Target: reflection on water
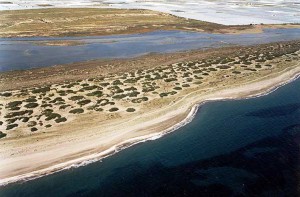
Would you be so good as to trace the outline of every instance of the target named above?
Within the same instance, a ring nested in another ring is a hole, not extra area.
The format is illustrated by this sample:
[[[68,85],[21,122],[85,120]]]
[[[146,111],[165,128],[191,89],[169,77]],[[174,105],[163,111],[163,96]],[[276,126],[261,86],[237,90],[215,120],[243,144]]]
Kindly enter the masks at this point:
[[[86,37],[41,38],[12,38],[8,39],[0,38],[0,72],[3,71],[24,69],[76,62],[101,58],[119,58],[132,57],[154,52],[171,52],[194,49],[201,49],[239,44],[240,45],[248,45],[289,40],[300,39],[300,29],[266,29],[262,34],[249,34],[231,35],[203,33],[176,31],[158,31],[149,33],[129,35],[106,36]],[[49,46],[37,43],[40,41],[73,41],[81,44],[73,44],[76,46]]]

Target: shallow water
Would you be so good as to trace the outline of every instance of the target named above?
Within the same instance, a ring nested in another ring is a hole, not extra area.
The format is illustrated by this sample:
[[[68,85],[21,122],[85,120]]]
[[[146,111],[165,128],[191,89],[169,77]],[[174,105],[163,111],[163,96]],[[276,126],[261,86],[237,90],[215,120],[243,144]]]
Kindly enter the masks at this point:
[[[282,87],[270,94],[262,97],[243,100],[219,101],[204,104],[200,109],[192,122],[176,131],[159,139],[139,144],[124,150],[100,162],[96,162],[85,166],[64,171],[24,183],[16,183],[0,188],[0,196],[134,196],[238,196],[298,196],[297,189],[299,171],[300,141],[300,79]]]
[[[44,37],[28,38],[14,38],[8,39],[0,38],[0,71],[18,70],[62,64],[101,58],[122,58],[133,57],[154,52],[159,53],[172,52],[195,49],[201,49],[233,45],[249,45],[280,41],[300,39],[300,29],[266,29],[262,34],[249,34],[231,35],[203,33],[176,31],[158,31],[149,33],[129,35],[104,36],[84,37],[42,38]],[[33,43],[39,41],[48,41],[51,40],[70,40],[83,42],[83,45],[73,46],[41,46]]]

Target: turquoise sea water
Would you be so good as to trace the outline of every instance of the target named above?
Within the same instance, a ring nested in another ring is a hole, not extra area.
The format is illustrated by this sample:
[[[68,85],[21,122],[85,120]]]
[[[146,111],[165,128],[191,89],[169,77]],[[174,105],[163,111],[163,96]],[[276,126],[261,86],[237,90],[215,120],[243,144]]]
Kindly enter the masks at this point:
[[[201,106],[197,114],[192,122],[174,132],[154,141],[150,141],[133,146],[105,159],[101,162],[96,162],[83,167],[75,168],[23,183],[15,183],[0,188],[0,196],[29,196],[33,197],[44,196],[154,196],[270,196],[300,196],[297,190],[299,185],[300,149],[300,78],[265,96],[243,100],[234,100],[210,102]]]
[[[296,29],[265,29],[263,33],[255,34],[242,34],[238,35],[222,34],[201,33],[197,32],[171,31],[159,31],[141,34],[106,36],[82,37],[71,37],[47,38],[43,37],[25,38],[0,38],[0,72],[12,70],[21,70],[75,62],[103,58],[125,58],[138,56],[150,53],[161,53],[181,51],[195,49],[203,49],[234,45],[252,45],[272,42],[293,40],[300,39],[300,28]],[[35,42],[40,41],[52,41],[68,40],[79,41],[84,45],[74,46],[44,46],[36,45]]]

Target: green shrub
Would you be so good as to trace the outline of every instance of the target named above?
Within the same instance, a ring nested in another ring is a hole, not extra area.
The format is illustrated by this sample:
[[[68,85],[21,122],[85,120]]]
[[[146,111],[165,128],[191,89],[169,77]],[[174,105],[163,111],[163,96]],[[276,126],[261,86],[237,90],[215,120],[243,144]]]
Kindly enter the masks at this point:
[[[200,77],[196,75],[193,77],[196,79],[203,79],[203,77]]]
[[[0,121],[0,125],[3,125],[3,121]]]
[[[14,108],[10,108],[10,110],[15,111],[17,111],[21,109],[20,107],[12,107]]]
[[[35,121],[32,121],[28,122],[27,126],[30,127],[36,126],[37,124],[37,122]]]
[[[255,69],[249,68],[245,68],[245,70],[254,71],[258,71]]]
[[[64,122],[68,120],[64,117],[61,117],[57,119],[56,118],[55,122],[58,123]]]
[[[255,65],[255,68],[261,68],[261,66],[262,65],[259,64]]]
[[[101,100],[97,100],[97,103],[101,105],[102,106],[104,106],[108,104],[109,102],[109,100],[107,99],[99,99]]]
[[[186,78],[187,83],[188,82],[192,82],[194,80],[191,78]]]
[[[105,83],[103,83],[98,84],[105,87],[111,84],[107,82],[103,82]]]
[[[190,87],[190,85],[188,84],[183,84],[182,87]]]
[[[101,108],[97,108],[99,107],[95,108],[94,110],[100,112],[104,110]]]
[[[74,101],[80,100],[85,98],[84,97],[84,96],[73,96],[68,99]]]
[[[123,84],[120,80],[116,80],[111,83],[114,85],[123,85]]]
[[[114,112],[120,110],[118,108],[114,107],[110,109],[109,108],[109,112]]]
[[[222,66],[217,66],[217,68],[222,69],[229,69],[231,67],[226,65],[220,65]]]
[[[5,121],[9,124],[12,124],[13,123],[17,120],[19,119],[15,118],[11,118],[13,119],[8,119]]]
[[[42,111],[43,116],[44,115],[48,115],[52,113],[53,111],[53,109],[46,109]]]
[[[61,110],[66,109],[68,107],[70,107],[70,105],[68,104],[64,105],[62,105],[58,108]]]
[[[93,96],[100,97],[104,94],[103,93],[102,91],[93,91],[95,92],[88,93],[87,96]]]
[[[22,122],[28,122],[30,118],[28,117],[22,117]]]
[[[52,107],[52,104],[42,104],[41,107],[44,108],[48,107]]]
[[[32,89],[32,93],[36,94],[37,93],[45,93],[49,91],[50,91],[50,87],[43,87],[41,88],[37,88],[33,90]]]
[[[166,82],[178,81],[177,80],[176,78],[175,78],[168,78],[163,80]]]
[[[124,80],[124,83],[134,83],[138,81],[134,78],[130,79],[128,79]]]
[[[7,125],[7,126],[6,130],[10,130],[16,127],[18,127],[18,124],[11,124]]]
[[[67,91],[66,89],[66,93],[71,94],[72,93],[76,93],[72,90],[68,89]]]
[[[200,70],[196,70],[192,72],[195,74],[198,74],[203,72]]]
[[[150,92],[155,90],[155,88],[153,87],[144,87],[142,90],[142,92]]]
[[[50,103],[55,103],[59,102],[62,103],[66,101],[61,97],[58,97],[49,102]]]
[[[128,95],[124,94],[118,94],[120,95],[115,95],[111,98],[116,99],[121,99],[126,97]]]
[[[34,112],[31,110],[24,110],[26,111],[11,112],[4,116],[6,118],[11,118],[17,116],[21,116],[26,114],[30,115]]]
[[[160,93],[160,95],[159,93],[160,97],[164,97],[168,96],[168,93]]]
[[[38,130],[36,127],[32,127],[30,130],[32,131],[30,132],[34,132]]]
[[[86,87],[90,85],[86,83],[85,83],[80,85],[84,87]]]
[[[84,100],[80,101],[76,104],[80,104],[78,105],[83,106],[91,102],[91,100]]]
[[[140,103],[144,101],[148,101],[148,98],[147,97],[143,97],[141,98],[137,98],[132,100],[133,103]]]
[[[40,106],[36,103],[29,103],[27,104],[23,107],[30,108],[37,108],[35,107]]]
[[[198,85],[203,83],[201,81],[197,81],[193,83],[196,84]]]
[[[2,138],[6,136],[7,134],[0,131],[0,138]]]
[[[57,118],[60,118],[62,116],[60,114],[54,113],[49,113],[44,115],[48,118],[45,118],[46,122],[47,121]]]
[[[62,90],[60,90],[56,92],[61,96],[66,96],[66,94],[67,96],[66,91]]]
[[[132,97],[137,97],[138,94],[139,96],[140,92],[134,91],[127,93],[127,96]]]
[[[12,93],[8,92],[3,92],[5,93],[0,93],[0,95],[4,97],[8,97],[12,96]]]
[[[6,108],[13,108],[17,107],[22,104],[22,101],[15,101],[8,103],[6,106]]]
[[[241,72],[239,71],[234,71],[231,73],[236,74],[241,74]]]
[[[94,85],[92,86],[87,86],[80,89],[81,90],[85,91],[86,90],[92,90],[98,88],[98,86]]]
[[[137,111],[133,108],[127,108],[126,111],[129,112],[134,112]]]
[[[81,108],[75,108],[77,109],[70,110],[69,113],[75,114],[79,114],[84,112],[85,111]]]
[[[134,87],[129,87],[131,88],[126,88],[123,90],[128,91],[136,91],[138,89]]]
[[[50,124],[45,125],[46,128],[52,127],[52,125]]]

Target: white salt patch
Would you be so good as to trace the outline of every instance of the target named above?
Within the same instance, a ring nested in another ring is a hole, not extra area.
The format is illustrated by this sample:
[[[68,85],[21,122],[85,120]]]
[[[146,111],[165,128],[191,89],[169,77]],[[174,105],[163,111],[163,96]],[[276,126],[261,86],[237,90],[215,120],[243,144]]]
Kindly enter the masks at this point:
[[[177,16],[194,19],[212,22],[229,25],[254,24],[264,23],[267,24],[290,23],[300,23],[300,17],[298,17],[300,12],[300,5],[299,0],[281,1],[283,0],[250,0],[246,1],[242,0],[224,0],[220,1],[198,0],[182,0],[178,1],[156,0],[100,0],[96,1],[92,0],[7,0],[14,4],[0,4],[0,10],[31,9],[44,7],[39,5],[47,4],[54,5],[51,7],[92,7],[133,8],[148,9],[172,14]]]

